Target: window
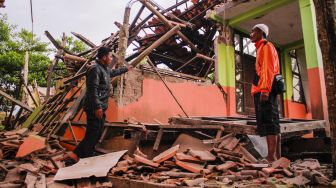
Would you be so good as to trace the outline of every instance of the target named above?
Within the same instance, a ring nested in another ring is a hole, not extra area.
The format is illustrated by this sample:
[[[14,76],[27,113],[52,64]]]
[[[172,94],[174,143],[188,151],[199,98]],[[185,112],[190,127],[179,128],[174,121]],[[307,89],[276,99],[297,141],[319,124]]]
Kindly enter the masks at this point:
[[[235,79],[236,83],[235,87],[236,97],[236,112],[248,115],[254,114],[254,105],[252,96],[250,94],[254,72],[255,68],[255,63],[256,49],[254,45],[250,40],[246,34],[236,32],[234,35],[235,63]]]
[[[293,93],[292,100],[295,102],[305,103],[304,91],[303,88],[302,81],[301,77],[300,70],[299,62],[297,57],[296,50],[293,50],[289,52],[289,56],[290,56],[292,70],[293,80]]]

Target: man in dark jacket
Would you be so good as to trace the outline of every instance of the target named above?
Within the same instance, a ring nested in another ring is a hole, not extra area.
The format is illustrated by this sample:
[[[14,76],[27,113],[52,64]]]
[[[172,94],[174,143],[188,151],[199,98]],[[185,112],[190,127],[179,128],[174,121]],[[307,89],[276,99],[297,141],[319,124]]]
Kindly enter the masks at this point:
[[[119,68],[120,69],[113,69],[109,68],[109,66],[113,60],[112,53],[110,49],[106,47],[101,47],[98,51],[96,64],[94,64],[88,69],[86,77],[86,96],[84,102],[84,109],[86,113],[87,119],[86,133],[84,138],[74,151],[68,154],[70,158],[74,160],[73,162],[77,162],[80,158],[84,158],[93,156],[94,149],[99,140],[102,133],[105,120],[105,112],[108,107],[108,102],[110,90],[110,86],[111,78],[118,76],[125,73],[132,68],[132,66]]]

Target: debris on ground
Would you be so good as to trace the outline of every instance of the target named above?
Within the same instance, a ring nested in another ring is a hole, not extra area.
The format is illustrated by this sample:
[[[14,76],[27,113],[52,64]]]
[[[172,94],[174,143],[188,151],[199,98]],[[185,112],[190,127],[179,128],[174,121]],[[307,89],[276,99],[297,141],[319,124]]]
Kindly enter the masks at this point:
[[[127,181],[138,181],[147,183],[194,187],[203,186],[219,187],[224,185],[231,186],[264,185],[268,184],[302,186],[311,185],[331,185],[329,166],[320,164],[316,159],[297,160],[292,162],[284,157],[271,163],[254,156],[244,148],[247,144],[242,136],[230,133],[218,138],[210,144],[204,144],[210,140],[203,140],[184,134],[180,134],[170,148],[151,158],[146,155],[138,148],[134,154],[128,154],[127,150],[100,155],[94,157],[83,159],[73,166],[65,167],[63,160],[65,149],[54,139],[40,145],[40,140],[46,139],[36,135],[36,132],[28,132],[26,128],[1,134],[1,149],[2,157],[0,165],[1,178],[0,187],[13,187],[46,185],[55,184],[66,185],[63,180],[76,180],[76,185],[91,184],[89,176],[104,177],[111,181],[96,182],[96,184],[112,185],[115,178],[123,179]],[[27,144],[27,142],[37,142],[38,144]],[[23,153],[17,158],[19,152]],[[191,139],[195,143],[190,143]]]

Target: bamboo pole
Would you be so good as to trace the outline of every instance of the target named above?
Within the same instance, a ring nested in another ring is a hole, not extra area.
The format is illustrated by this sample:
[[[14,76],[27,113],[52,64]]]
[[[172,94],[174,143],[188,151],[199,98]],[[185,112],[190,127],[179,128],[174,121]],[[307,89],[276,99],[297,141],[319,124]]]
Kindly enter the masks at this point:
[[[138,64],[148,55],[156,48],[164,42],[170,38],[180,30],[180,27],[178,26],[176,26],[174,27],[159,39],[156,41],[150,46],[145,50],[136,58],[132,61],[131,65],[134,67]]]

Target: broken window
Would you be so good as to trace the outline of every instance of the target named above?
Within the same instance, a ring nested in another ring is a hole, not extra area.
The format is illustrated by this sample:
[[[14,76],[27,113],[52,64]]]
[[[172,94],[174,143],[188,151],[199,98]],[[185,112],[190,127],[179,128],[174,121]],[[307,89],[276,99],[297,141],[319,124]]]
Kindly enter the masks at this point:
[[[293,50],[289,52],[289,54],[291,62],[293,79],[292,78],[293,84],[293,91],[292,100],[295,102],[305,103],[302,81],[300,71],[299,62],[297,57],[296,50]]]
[[[249,115],[254,113],[254,105],[252,96],[250,94],[252,84],[251,83],[253,79],[254,71],[255,58],[256,52],[254,44],[251,42],[247,35],[239,33],[234,33],[235,62],[235,66],[236,70],[235,74],[236,88],[236,111],[239,113],[243,113]]]
[[[256,57],[256,50],[255,45],[251,42],[250,38],[244,37],[242,38],[243,42],[243,53],[246,54],[250,55],[254,57]]]

